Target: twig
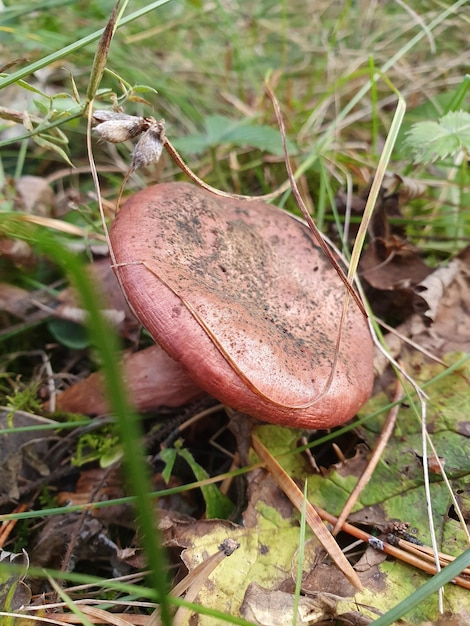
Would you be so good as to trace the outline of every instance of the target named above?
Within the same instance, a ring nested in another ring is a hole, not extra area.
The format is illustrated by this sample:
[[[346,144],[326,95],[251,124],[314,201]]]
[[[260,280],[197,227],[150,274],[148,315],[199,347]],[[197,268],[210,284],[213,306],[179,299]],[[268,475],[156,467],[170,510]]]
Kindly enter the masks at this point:
[[[424,559],[382,540],[346,522],[345,522],[340,530],[363,541],[374,548],[430,574],[435,575],[437,572],[436,564],[425,561]],[[321,518],[333,525],[336,525],[337,517],[314,505],[315,509]],[[453,579],[452,583],[470,590],[470,580],[459,575]],[[427,548],[432,554],[433,552],[431,548]],[[452,557],[447,556],[446,559],[452,559]]]
[[[10,519],[12,520],[7,520],[1,523],[0,528],[0,548],[3,548],[9,536],[13,530],[18,520],[14,519]],[[24,503],[17,506],[13,512],[14,513],[20,513],[26,511],[29,507],[31,503]]]
[[[219,190],[211,186],[196,175],[187,165],[176,149],[165,136],[164,142],[164,146],[170,156],[182,171],[194,182],[199,186],[204,189],[221,197],[254,201],[262,200],[262,201],[274,199],[289,189],[291,185],[289,180],[286,181],[274,191],[260,196],[250,196],[232,193]]]
[[[346,520],[354,506],[360,494],[368,483],[393,432],[396,422],[400,406],[399,402],[403,396],[403,390],[398,377],[396,380],[395,392],[393,400],[395,404],[389,412],[383,428],[370,457],[368,464],[347,500],[333,530],[333,535],[337,534]]]
[[[363,589],[361,581],[349,562],[342,552],[332,535],[324,526],[317,511],[310,502],[306,502],[306,520],[312,530],[331,558],[340,570],[351,583],[359,590]],[[268,470],[278,485],[290,500],[295,507],[300,511],[305,503],[303,493],[292,479],[257,437],[254,435],[252,438],[252,444],[256,453],[265,464]]]

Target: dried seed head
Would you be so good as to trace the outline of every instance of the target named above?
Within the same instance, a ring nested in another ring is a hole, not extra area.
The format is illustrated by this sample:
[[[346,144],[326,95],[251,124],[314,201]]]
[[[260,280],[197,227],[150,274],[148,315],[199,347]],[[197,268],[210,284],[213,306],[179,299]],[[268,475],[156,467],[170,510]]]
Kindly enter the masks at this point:
[[[117,143],[132,139],[148,129],[157,122],[151,117],[147,118],[110,111],[104,110],[99,110],[94,112],[93,119],[97,125],[94,129],[95,134],[101,139],[108,142]]]
[[[108,121],[112,120],[125,119],[135,117],[123,113],[114,111],[106,110],[97,110],[93,112],[92,116],[94,124],[99,124]]]
[[[94,129],[95,134],[102,140],[114,143],[122,142],[137,136],[142,132],[142,128],[138,118],[134,118],[130,120],[112,120],[101,123],[97,126]]]
[[[149,126],[148,130],[141,137],[135,147],[131,164],[131,170],[135,170],[148,165],[159,161],[165,141],[165,124],[163,119],[158,122],[155,122]]]

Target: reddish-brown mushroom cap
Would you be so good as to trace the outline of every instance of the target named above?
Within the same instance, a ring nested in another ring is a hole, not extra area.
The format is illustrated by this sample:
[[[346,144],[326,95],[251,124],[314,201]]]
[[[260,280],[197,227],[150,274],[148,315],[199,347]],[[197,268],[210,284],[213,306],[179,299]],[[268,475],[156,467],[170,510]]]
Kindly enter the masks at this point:
[[[373,379],[372,342],[367,323],[352,301],[342,331],[339,354],[335,364],[336,346],[345,287],[314,241],[308,227],[284,211],[260,201],[246,201],[222,198],[187,183],[166,183],[144,189],[128,199],[116,217],[110,235],[121,283],[137,316],[153,337],[187,372],[202,388],[227,405],[269,422],[298,427],[326,428],[343,423],[352,417],[370,394]],[[328,384],[332,366],[335,373]]]

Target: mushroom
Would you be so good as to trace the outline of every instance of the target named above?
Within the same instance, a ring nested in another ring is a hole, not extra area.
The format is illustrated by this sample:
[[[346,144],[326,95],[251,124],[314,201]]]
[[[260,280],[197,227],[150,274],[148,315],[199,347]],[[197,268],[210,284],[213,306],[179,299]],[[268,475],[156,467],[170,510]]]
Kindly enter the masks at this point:
[[[179,407],[185,404],[199,399],[203,392],[182,370],[180,365],[172,359],[157,345],[153,345],[147,348],[134,353],[125,354],[122,359],[123,372],[128,392],[135,408],[141,413],[151,412],[163,407]],[[93,371],[88,377],[73,384],[58,395],[56,401],[57,408],[61,411],[91,415],[102,415],[110,411],[102,373]],[[51,411],[51,402],[46,402],[45,408]]]
[[[341,329],[339,348],[337,343],[345,287],[305,224],[285,211],[260,201],[222,198],[188,183],[166,183],[149,187],[131,196],[118,213],[110,232],[116,273],[131,306],[139,319],[152,336],[199,386],[225,404],[261,420],[293,427],[328,428],[348,421],[370,395],[373,379],[373,346],[367,321],[352,301]]]

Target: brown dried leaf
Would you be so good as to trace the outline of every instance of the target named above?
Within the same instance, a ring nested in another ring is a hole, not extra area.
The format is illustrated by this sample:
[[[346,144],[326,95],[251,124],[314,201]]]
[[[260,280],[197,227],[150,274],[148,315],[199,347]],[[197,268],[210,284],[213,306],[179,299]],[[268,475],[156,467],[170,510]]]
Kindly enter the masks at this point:
[[[322,619],[331,619],[335,614],[335,601],[321,596],[314,599],[300,596],[296,613],[294,617],[294,595],[286,592],[266,589],[256,583],[251,583],[247,588],[240,610],[241,616],[259,626],[292,626],[295,617],[295,624],[309,624],[316,623]]]
[[[304,571],[302,579],[302,591],[306,594],[315,594],[319,592],[331,593],[334,589],[334,594],[345,598],[354,596],[355,589],[345,578],[338,569],[334,568],[321,547],[311,540],[306,547],[303,567]],[[382,592],[385,587],[385,577],[378,569],[378,564],[386,560],[387,555],[369,547],[354,567],[364,587]]]
[[[31,294],[27,290],[5,283],[0,283],[0,310],[20,318],[24,319],[31,308]]]
[[[414,289],[415,294],[414,303],[415,311],[423,316],[425,323],[430,324],[435,320],[438,308],[446,290],[453,281],[461,269],[462,263],[457,257],[446,266],[438,268],[418,284]]]
[[[470,308],[470,247],[459,254],[454,263],[449,264],[449,276],[442,282],[442,269],[436,270],[435,280],[430,276],[425,285],[434,284],[440,288],[427,289],[426,295],[428,301],[418,300],[421,304],[425,301],[425,306],[429,306],[429,311],[424,312],[427,318],[425,322],[422,315],[414,314],[407,321],[397,328],[397,331],[436,357],[439,358],[450,352],[465,352],[470,353],[470,319],[468,315]],[[394,354],[398,357],[400,350],[400,343],[393,336],[391,340],[394,345]],[[418,294],[417,298],[422,298],[422,294]],[[429,318],[434,318],[430,325]]]
[[[20,496],[18,483],[21,478],[22,483],[28,480],[36,479],[40,476],[46,476],[50,473],[46,462],[49,436],[39,434],[33,431],[26,432],[9,432],[5,434],[0,434],[0,494],[5,494],[16,500]],[[51,424],[55,423],[51,420],[22,411],[13,411],[5,407],[0,407],[0,432],[9,428]]]
[[[389,173],[385,175],[383,186],[387,193],[387,195],[392,194],[399,194],[400,205],[409,200],[424,195],[429,187],[422,180],[415,178],[408,177],[395,173]]]
[[[131,311],[110,266],[109,258],[98,260],[87,266],[87,270],[97,290],[102,296],[108,313],[113,313],[113,317],[118,323],[116,324],[121,334],[127,339],[135,341],[139,333],[140,325]],[[75,290],[71,287],[63,290],[59,296],[59,304],[55,311],[56,315],[65,319],[71,319],[71,313],[74,312],[76,318],[72,320],[82,324],[87,314],[84,310],[80,308],[80,303]]]
[[[68,566],[69,571],[75,569],[76,562],[83,561],[96,561],[101,558],[108,560],[111,557],[114,561],[117,551],[117,547],[108,536],[105,528],[100,521],[93,517],[88,513],[84,516],[80,513],[67,513],[63,515],[55,515],[48,520],[41,530],[35,541],[31,550],[31,564],[42,567],[53,567],[58,569],[62,567],[64,557],[72,543],[72,551]]]
[[[57,496],[58,505],[82,505],[98,501],[117,499],[126,496],[120,469],[117,465],[107,469],[97,468],[81,472],[74,492],[61,491]],[[101,508],[91,509],[90,514],[104,524],[114,524],[134,528],[134,517],[130,504],[119,504]]]
[[[29,214],[39,215],[45,217],[50,217],[54,211],[55,196],[53,191],[46,179],[36,176],[22,176],[16,182],[16,190],[17,194],[16,203],[16,208],[24,211]]]
[[[386,240],[381,238],[375,239],[365,252],[361,260],[361,276],[373,287],[380,290],[401,290],[408,289],[423,280],[431,271],[418,255],[418,250],[405,240],[394,236]]]
[[[25,242],[20,240],[6,239],[0,239],[0,255],[5,259],[7,259],[17,266],[24,267],[34,266],[37,259],[36,255],[32,248]]]

